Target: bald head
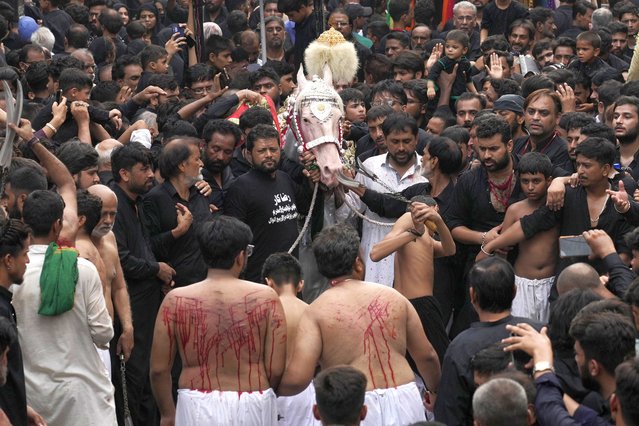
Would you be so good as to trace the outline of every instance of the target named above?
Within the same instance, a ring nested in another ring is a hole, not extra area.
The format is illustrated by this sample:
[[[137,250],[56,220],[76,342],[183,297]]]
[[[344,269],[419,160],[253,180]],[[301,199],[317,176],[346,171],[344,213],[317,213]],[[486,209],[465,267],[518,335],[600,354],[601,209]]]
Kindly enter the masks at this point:
[[[575,289],[579,289],[583,290],[587,289],[596,290],[600,285],[599,273],[590,265],[585,263],[576,263],[569,266],[562,271],[557,279],[557,283],[556,283],[558,294],[561,295]]]
[[[87,190],[89,193],[101,199],[102,205],[100,220],[93,230],[91,234],[93,238],[101,238],[107,235],[112,230],[117,212],[117,207],[118,203],[116,194],[111,189],[104,185],[99,184],[91,186]]]
[[[259,39],[257,35],[254,31],[250,30],[243,31],[240,36],[240,47],[248,53],[248,60],[250,64],[256,62],[259,55],[260,44]]]
[[[106,139],[96,145],[95,148],[98,153],[98,171],[111,171],[111,155],[113,150],[124,145],[115,139]]]

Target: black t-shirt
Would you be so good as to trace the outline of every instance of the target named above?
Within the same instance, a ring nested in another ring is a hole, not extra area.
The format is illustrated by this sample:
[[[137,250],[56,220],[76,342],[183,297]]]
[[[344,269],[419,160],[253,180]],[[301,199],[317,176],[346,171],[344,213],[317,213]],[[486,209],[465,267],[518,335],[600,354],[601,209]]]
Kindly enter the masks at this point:
[[[298,235],[297,219],[298,209],[296,204],[299,193],[299,188],[287,174],[279,170],[275,172],[275,178],[258,170],[253,169],[236,179],[229,189],[225,202],[225,214],[239,219],[248,225],[253,233],[253,243],[255,247],[252,255],[248,260],[246,270],[244,274],[245,279],[260,283],[262,265],[268,256],[273,253],[288,251]]]
[[[71,25],[75,23],[69,14],[62,10],[57,9],[43,15],[43,20],[44,26],[50,29],[55,38],[55,43],[53,49],[53,53],[59,53],[64,51],[65,32]]]
[[[482,17],[481,28],[488,30],[488,36],[502,34],[507,37],[507,34],[509,27],[515,20],[520,19],[527,18],[529,13],[527,8],[526,8],[517,1],[512,1],[510,5],[504,10],[498,8],[494,2],[489,3],[484,9]]]
[[[8,355],[7,376],[7,381],[5,385],[0,388],[0,407],[5,413],[13,426],[27,426],[27,406],[25,384],[22,355],[18,339],[10,346]],[[16,328],[16,323],[15,312],[11,304],[11,294],[5,287],[0,287],[0,316],[7,318]],[[15,330],[17,336],[17,327]]]

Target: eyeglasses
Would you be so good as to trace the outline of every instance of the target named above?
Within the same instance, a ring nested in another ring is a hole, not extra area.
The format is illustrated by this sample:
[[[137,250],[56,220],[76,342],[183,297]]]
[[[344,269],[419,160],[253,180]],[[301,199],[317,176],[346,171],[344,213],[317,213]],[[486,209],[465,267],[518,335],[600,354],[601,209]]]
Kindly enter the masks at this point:
[[[251,244],[250,244],[246,246],[245,253],[248,258],[249,257],[253,254],[255,246]]]
[[[391,107],[392,107],[396,104],[401,104],[400,102],[394,99],[385,99],[381,100],[373,101],[371,103],[371,106],[378,106],[387,105]]]
[[[333,26],[338,28],[345,27],[349,26],[350,24],[347,22],[333,22]]]

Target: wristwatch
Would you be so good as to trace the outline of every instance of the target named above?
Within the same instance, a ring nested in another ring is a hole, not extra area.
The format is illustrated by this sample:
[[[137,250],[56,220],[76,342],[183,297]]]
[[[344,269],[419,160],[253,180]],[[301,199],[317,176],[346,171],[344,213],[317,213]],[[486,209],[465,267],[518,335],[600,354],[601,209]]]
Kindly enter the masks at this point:
[[[541,361],[534,364],[534,365],[532,373],[534,377],[536,373],[547,371],[554,373],[555,371],[551,363],[547,361]]]

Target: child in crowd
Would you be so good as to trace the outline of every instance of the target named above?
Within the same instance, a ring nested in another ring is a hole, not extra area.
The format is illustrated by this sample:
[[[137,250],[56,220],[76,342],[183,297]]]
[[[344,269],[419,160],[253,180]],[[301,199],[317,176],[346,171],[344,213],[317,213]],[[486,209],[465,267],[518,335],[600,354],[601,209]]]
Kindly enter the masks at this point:
[[[567,69],[582,73],[591,79],[597,72],[609,70],[612,73],[616,74],[615,70],[599,57],[602,42],[600,36],[594,31],[585,31],[578,35],[576,41],[576,47],[577,59],[574,59],[569,65]]]
[[[451,73],[457,64],[457,74],[452,86],[450,97],[453,102],[463,93],[468,91],[476,94],[476,90],[470,78],[470,70],[471,66],[470,62],[465,56],[469,48],[469,37],[466,32],[459,30],[453,30],[448,33],[445,41],[444,56],[435,63],[430,70],[427,83],[427,93],[428,99],[432,101],[436,96],[436,82],[442,72]]]

